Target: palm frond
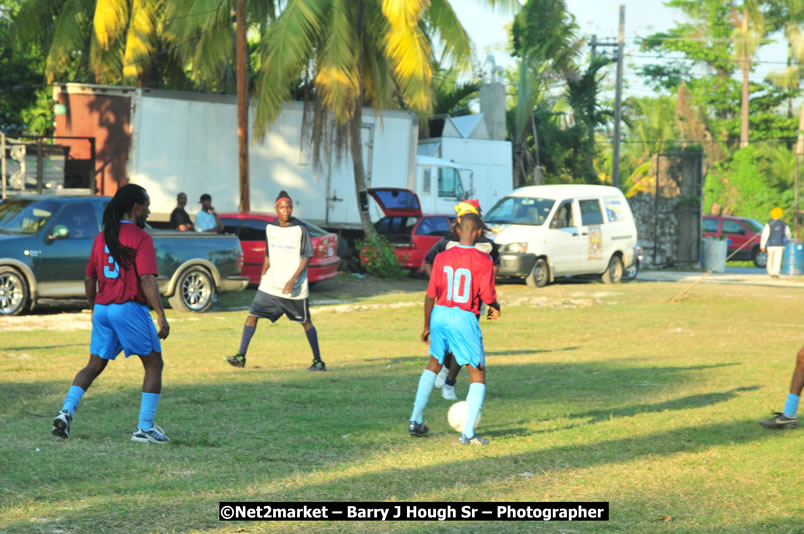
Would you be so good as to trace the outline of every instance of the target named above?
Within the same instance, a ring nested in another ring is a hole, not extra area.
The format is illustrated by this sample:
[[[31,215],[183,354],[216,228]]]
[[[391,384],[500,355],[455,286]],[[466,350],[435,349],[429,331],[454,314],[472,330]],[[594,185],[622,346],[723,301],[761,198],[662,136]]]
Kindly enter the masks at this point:
[[[324,28],[323,44],[319,53],[315,81],[323,106],[332,111],[337,122],[343,124],[352,118],[360,99],[360,73],[355,38],[359,33],[355,26],[354,13],[350,12],[350,0],[333,0],[328,23]]]
[[[156,50],[158,14],[161,2],[157,0],[133,0],[130,25],[126,39],[126,45],[124,58],[123,77],[131,82],[141,79]]]
[[[254,131],[257,138],[263,137],[267,125],[277,117],[282,103],[289,98],[291,83],[297,79],[307,66],[326,20],[327,6],[325,0],[290,0],[284,11],[269,28],[267,38],[263,39],[262,56],[255,93],[257,101],[257,108]]]
[[[395,80],[405,101],[411,108],[420,113],[429,114],[432,106],[430,95],[430,85],[432,78],[432,71],[430,63],[430,47],[418,24],[425,5],[425,1],[401,0],[383,0],[382,11],[389,23],[389,30],[384,39],[385,54],[392,66]]]
[[[47,82],[52,83],[61,76],[67,73],[77,54],[86,54],[89,47],[89,35],[93,16],[94,0],[67,0],[57,18],[53,30],[53,36],[51,41],[45,68]]]
[[[470,37],[461,23],[448,0],[431,0],[430,6],[426,11],[424,17],[430,27],[441,40],[446,56],[451,59],[455,67],[463,70],[470,66],[472,51],[472,45]]]
[[[93,38],[98,46],[104,50],[110,50],[113,42],[124,35],[129,22],[129,4],[128,0],[96,0],[96,4],[93,19]],[[135,5],[140,0],[134,0]]]

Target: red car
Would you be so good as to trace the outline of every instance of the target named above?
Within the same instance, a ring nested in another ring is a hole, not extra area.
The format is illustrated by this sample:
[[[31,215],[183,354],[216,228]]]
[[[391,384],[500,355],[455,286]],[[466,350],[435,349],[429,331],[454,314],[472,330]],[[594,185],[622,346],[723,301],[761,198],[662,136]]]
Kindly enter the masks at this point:
[[[449,233],[455,216],[447,214],[422,214],[418,198],[415,192],[406,189],[385,188],[381,189],[370,189],[369,192],[382,210],[385,216],[374,224],[377,232],[387,238],[394,248],[394,252],[402,265],[415,271],[421,271],[424,259],[432,246]]]
[[[749,218],[731,216],[703,215],[703,237],[727,237],[727,254],[729,255],[742,246],[741,250],[731,259],[738,260],[752,260],[757,267],[765,267],[767,260],[767,253],[760,251],[760,242],[763,225],[757,221]]]
[[[218,215],[224,225],[224,233],[234,233],[239,237],[244,254],[244,262],[242,274],[250,278],[250,283],[259,285],[265,256],[266,237],[265,229],[268,224],[276,220],[277,216],[272,214],[249,212],[241,213],[227,213]],[[310,235],[314,251],[314,255],[308,268],[308,282],[313,283],[329,279],[335,277],[341,260],[337,255],[338,240],[337,236],[311,223],[302,221],[305,225]]]

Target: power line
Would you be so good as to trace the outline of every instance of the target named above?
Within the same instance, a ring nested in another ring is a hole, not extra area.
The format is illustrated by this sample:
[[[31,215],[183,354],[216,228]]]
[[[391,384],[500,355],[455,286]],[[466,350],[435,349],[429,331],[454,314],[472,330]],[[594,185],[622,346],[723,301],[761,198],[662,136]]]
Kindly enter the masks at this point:
[[[698,60],[693,58],[683,57],[671,57],[659,55],[627,54],[624,56],[629,57],[643,59],[656,59],[672,61],[686,61],[703,62],[703,60]],[[750,60],[750,64],[770,64],[787,65],[786,61],[751,60]],[[741,60],[734,58],[724,58],[724,60],[739,63]]]

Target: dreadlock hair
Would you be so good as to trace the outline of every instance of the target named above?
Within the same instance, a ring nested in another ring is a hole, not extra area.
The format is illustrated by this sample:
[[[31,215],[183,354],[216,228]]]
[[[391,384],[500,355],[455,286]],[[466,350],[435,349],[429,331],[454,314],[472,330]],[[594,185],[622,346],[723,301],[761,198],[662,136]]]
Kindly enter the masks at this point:
[[[134,250],[121,244],[119,239],[121,220],[125,213],[130,213],[135,204],[146,204],[148,197],[146,191],[143,187],[135,184],[128,184],[120,188],[104,210],[103,217],[103,227],[104,239],[110,254],[121,267],[125,267],[131,264],[136,256]]]

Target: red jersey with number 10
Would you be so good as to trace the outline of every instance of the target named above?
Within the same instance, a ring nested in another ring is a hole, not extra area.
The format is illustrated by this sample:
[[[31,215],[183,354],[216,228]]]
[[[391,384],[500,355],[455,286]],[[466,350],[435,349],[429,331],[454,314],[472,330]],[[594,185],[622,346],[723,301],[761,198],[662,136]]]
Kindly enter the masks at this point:
[[[119,241],[122,245],[135,250],[135,257],[132,264],[124,268],[116,263],[106,247],[103,231],[96,236],[86,271],[86,277],[98,279],[98,289],[94,304],[108,304],[112,303],[121,304],[129,301],[133,301],[147,305],[147,300],[139,280],[140,275],[149,274],[158,275],[157,269],[154,244],[152,237],[135,224],[125,222],[120,225]]]
[[[489,254],[481,252],[475,248],[462,245],[458,245],[436,255],[433,270],[427,290],[427,296],[435,299],[437,306],[455,307],[479,315],[480,301],[490,304],[496,301],[496,294],[492,260]]]

